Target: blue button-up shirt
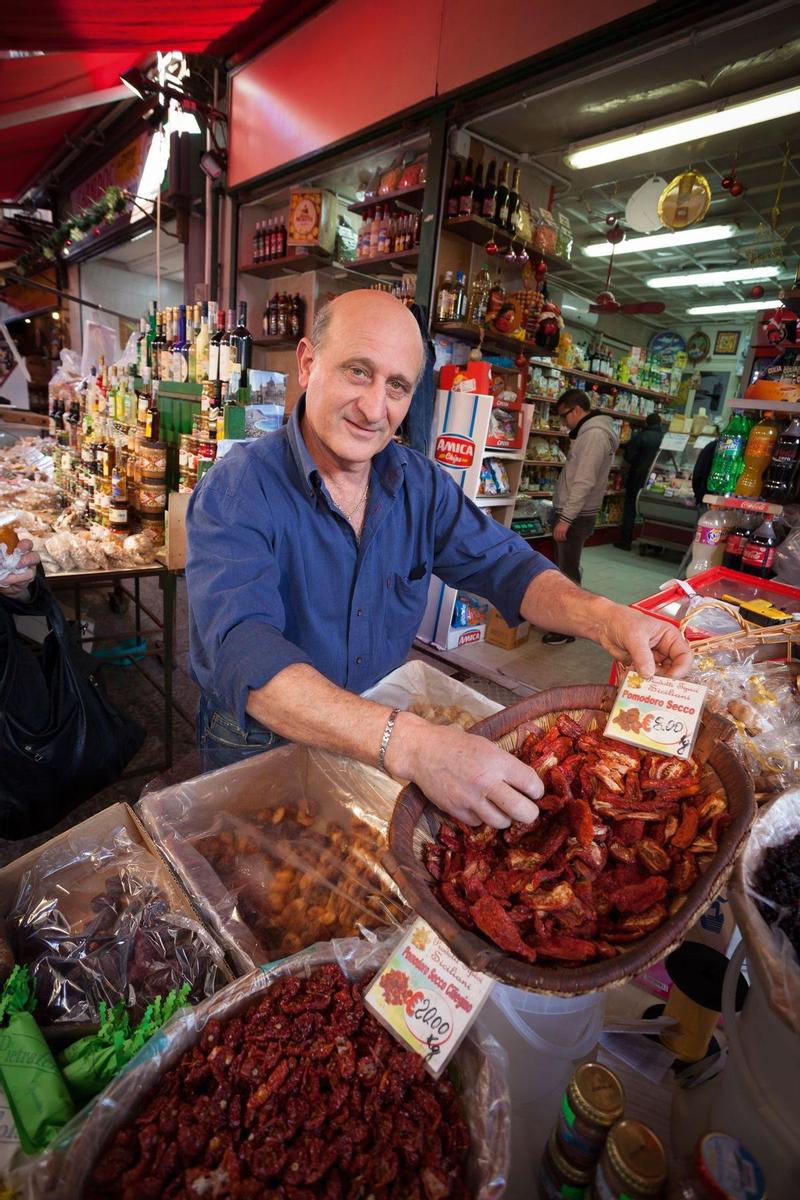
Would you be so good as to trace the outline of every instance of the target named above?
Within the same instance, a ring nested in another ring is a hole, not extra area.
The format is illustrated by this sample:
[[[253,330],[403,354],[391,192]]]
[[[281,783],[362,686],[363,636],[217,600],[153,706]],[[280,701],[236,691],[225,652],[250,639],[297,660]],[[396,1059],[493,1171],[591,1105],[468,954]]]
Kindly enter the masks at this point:
[[[205,694],[244,723],[247,695],[293,663],[308,663],[338,686],[361,693],[405,660],[423,615],[432,575],[490,600],[512,626],[519,623],[522,598],[532,578],[554,565],[472,503],[441,467],[418,452],[390,443],[372,462],[369,498],[360,542],[335,505],[303,441],[300,424],[304,404],[301,399],[285,427],[254,442],[233,448],[203,479],[191,496],[187,516],[190,652],[193,675]]]

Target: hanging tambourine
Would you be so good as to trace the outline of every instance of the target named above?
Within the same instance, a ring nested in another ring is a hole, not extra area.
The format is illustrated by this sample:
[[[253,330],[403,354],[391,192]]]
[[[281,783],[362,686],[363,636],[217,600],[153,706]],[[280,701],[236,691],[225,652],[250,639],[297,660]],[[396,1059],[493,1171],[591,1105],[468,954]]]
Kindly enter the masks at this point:
[[[677,230],[686,228],[701,220],[707,213],[711,200],[711,189],[705,177],[693,171],[687,171],[677,176],[664,188],[658,203],[658,214],[662,225],[670,229]]]
[[[661,224],[658,207],[660,198],[667,185],[666,180],[657,175],[645,181],[630,197],[625,208],[625,224],[632,230],[642,233],[648,233],[658,230]]]

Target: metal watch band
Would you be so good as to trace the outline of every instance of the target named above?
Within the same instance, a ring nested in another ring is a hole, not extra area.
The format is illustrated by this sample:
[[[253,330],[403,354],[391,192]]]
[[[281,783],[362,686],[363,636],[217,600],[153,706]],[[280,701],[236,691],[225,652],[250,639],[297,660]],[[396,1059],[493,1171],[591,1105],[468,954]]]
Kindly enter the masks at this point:
[[[378,768],[385,772],[385,754],[394,728],[395,722],[399,712],[399,708],[395,707],[391,712],[387,720],[377,758],[377,764]]]

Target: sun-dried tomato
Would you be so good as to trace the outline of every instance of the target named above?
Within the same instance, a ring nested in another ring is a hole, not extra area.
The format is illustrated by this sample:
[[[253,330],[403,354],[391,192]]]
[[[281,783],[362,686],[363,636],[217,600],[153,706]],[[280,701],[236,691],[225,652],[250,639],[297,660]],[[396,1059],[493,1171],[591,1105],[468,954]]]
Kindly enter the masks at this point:
[[[500,948],[514,952],[531,961],[535,961],[535,954],[523,941],[516,926],[500,903],[492,897],[486,896],[472,906],[470,911],[477,927],[494,941]]]
[[[671,846],[676,849],[684,850],[689,848],[695,839],[699,825],[699,816],[697,808],[687,804],[683,806],[681,820],[676,831],[671,840]]]

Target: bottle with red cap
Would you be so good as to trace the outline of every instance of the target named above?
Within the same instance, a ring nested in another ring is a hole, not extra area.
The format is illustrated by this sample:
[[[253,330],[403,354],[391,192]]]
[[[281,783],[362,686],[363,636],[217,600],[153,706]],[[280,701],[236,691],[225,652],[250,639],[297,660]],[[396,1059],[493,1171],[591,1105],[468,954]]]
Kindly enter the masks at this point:
[[[773,566],[776,548],[780,540],[774,529],[772,517],[768,515],[763,522],[750,536],[743,548],[740,570],[744,573],[767,579],[774,575]]]

